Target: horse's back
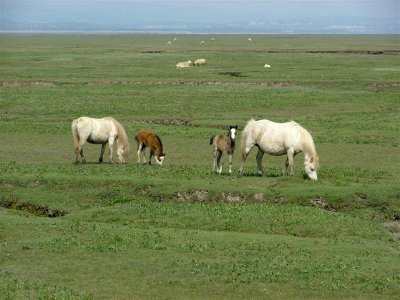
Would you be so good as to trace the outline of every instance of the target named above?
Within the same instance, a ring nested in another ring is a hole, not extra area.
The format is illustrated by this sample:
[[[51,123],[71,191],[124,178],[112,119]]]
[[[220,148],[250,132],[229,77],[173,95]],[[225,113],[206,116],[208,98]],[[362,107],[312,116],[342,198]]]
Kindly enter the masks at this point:
[[[243,131],[248,144],[253,144],[257,145],[265,152],[274,155],[280,155],[285,154],[288,148],[294,148],[298,149],[301,148],[300,131],[301,126],[293,121],[282,123],[273,122],[268,120],[250,120]]]
[[[117,130],[112,118],[111,117],[101,118],[102,119],[83,116],[73,121],[73,126],[75,126],[78,133],[79,137],[85,139],[90,143],[98,144],[98,143],[102,144],[108,142],[110,136],[117,136]]]
[[[158,141],[161,142],[158,136],[153,132],[149,130],[145,129],[142,129],[138,130],[135,136],[135,140],[139,143],[142,143],[148,146],[156,144]]]
[[[152,132],[148,130],[144,129],[140,129],[136,132],[135,139],[138,142],[144,142]]]

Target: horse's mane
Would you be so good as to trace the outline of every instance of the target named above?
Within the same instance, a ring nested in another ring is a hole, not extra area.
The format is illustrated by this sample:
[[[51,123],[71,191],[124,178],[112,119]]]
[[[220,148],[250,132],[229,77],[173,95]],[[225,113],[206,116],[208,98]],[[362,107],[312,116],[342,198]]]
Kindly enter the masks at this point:
[[[161,140],[157,134],[155,134],[155,138],[156,138],[160,145],[160,155],[159,153],[160,156],[163,155],[163,145]]]
[[[126,146],[126,147],[129,152],[129,144],[128,137],[125,130],[121,124],[118,121],[111,117],[108,117],[109,119],[113,121],[113,122],[116,127],[118,135],[118,143],[120,143],[124,146]]]
[[[295,125],[297,125],[300,130],[302,137],[302,144],[303,152],[311,158],[313,158],[317,168],[318,166],[318,156],[312,136],[309,131],[304,128],[296,122],[292,121]]]
[[[256,120],[255,121],[252,117],[246,124],[245,127],[246,127],[251,123],[255,122]]]

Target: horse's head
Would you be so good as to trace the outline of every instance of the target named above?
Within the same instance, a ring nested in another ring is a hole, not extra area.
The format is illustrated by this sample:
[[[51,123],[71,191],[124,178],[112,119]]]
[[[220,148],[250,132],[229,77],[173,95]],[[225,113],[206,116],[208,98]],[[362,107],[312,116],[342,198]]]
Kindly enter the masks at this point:
[[[316,156],[317,157],[312,157],[305,160],[304,165],[305,171],[310,180],[318,180],[317,171],[319,167],[318,162],[318,157]]]
[[[235,140],[236,134],[238,127],[237,125],[233,126],[230,126],[229,131],[229,137],[232,139],[230,140]]]
[[[126,163],[126,160],[128,156],[129,152],[129,147],[125,145],[121,145],[123,146],[118,147],[117,152],[119,163]]]
[[[155,156],[155,160],[157,164],[162,165],[163,162],[166,154],[164,153],[161,155],[159,155]]]

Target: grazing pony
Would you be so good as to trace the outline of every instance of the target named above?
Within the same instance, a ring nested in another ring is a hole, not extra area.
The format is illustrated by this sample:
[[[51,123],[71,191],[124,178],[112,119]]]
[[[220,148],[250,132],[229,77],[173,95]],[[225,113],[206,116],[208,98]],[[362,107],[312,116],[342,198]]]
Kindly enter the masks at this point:
[[[87,142],[94,144],[102,144],[99,160],[101,164],[103,161],[103,156],[106,144],[109,143],[109,155],[110,161],[114,163],[113,158],[113,144],[116,139],[118,146],[117,150],[118,160],[119,163],[125,163],[129,153],[129,144],[127,135],[122,125],[118,121],[111,117],[107,117],[100,119],[85,117],[81,117],[73,121],[71,126],[74,142],[76,158],[75,163],[81,162],[85,164],[86,160],[83,154],[83,145]]]
[[[148,130],[144,129],[140,129],[137,133],[135,137],[138,147],[137,153],[138,157],[138,164],[140,164],[141,160],[140,154],[143,158],[144,164],[146,164],[146,160],[144,152],[146,147],[150,147],[150,152],[149,165],[151,162],[152,156],[155,156],[155,161],[156,159],[157,164],[162,165],[165,157],[165,153],[163,151],[163,146],[160,138],[154,133]]]
[[[304,168],[308,177],[313,180],[317,180],[318,157],[312,137],[309,132],[294,121],[283,123],[277,123],[266,120],[260,120],[256,121],[251,119],[244,128],[241,141],[241,146],[242,158],[239,172],[239,176],[242,176],[244,163],[249,153],[254,146],[258,147],[257,159],[258,173],[262,177],[262,158],[265,153],[278,156],[287,154],[287,159],[281,175],[286,175],[289,167],[289,175],[294,175],[294,156],[300,152],[304,152]]]
[[[222,162],[221,158],[224,151],[229,157],[229,174],[233,173],[232,172],[232,156],[234,152],[235,148],[235,143],[236,133],[239,126],[230,126],[227,136],[219,135],[212,136],[210,140],[210,145],[212,145],[213,153],[213,172],[216,173],[221,174],[222,170]]]

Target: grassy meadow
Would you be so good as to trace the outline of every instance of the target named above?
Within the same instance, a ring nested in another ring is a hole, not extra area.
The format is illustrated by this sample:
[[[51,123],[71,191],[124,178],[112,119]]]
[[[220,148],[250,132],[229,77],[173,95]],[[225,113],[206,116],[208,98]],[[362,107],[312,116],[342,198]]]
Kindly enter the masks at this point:
[[[400,134],[400,49],[399,36],[303,35],[29,35],[1,34],[0,42],[0,299],[339,299],[399,299],[400,275]],[[312,132],[320,160],[319,181],[313,182],[304,178],[302,153],[295,157],[296,174],[292,177],[279,176],[286,157],[263,156],[264,177],[257,177],[254,148],[246,163],[244,176],[238,179],[240,132],[250,118],[264,118],[279,122],[294,120]],[[110,165],[106,149],[104,164],[98,164],[100,146],[86,144],[84,148],[87,164],[76,165],[71,132],[71,120],[83,115],[95,117],[113,116],[123,124],[130,139],[131,153],[126,165]],[[229,125],[239,125],[239,133],[232,175],[228,176],[226,162],[221,176],[212,175],[212,155],[209,140],[213,134],[226,134]],[[163,165],[137,165],[134,135],[139,128],[148,128],[160,135],[167,154]],[[206,58],[207,66],[176,70],[176,62]]]

